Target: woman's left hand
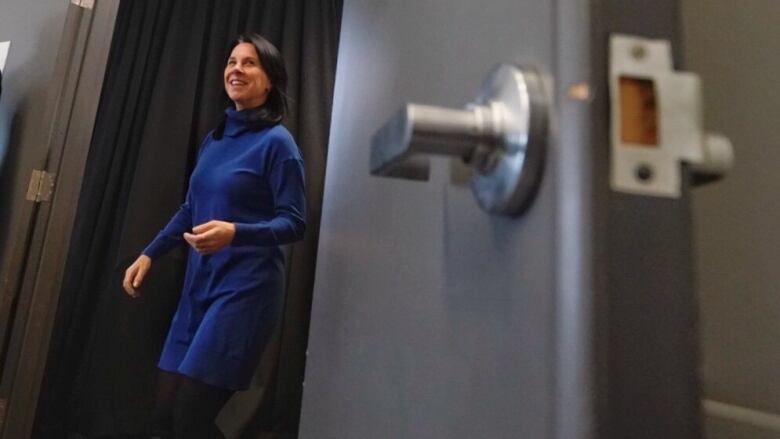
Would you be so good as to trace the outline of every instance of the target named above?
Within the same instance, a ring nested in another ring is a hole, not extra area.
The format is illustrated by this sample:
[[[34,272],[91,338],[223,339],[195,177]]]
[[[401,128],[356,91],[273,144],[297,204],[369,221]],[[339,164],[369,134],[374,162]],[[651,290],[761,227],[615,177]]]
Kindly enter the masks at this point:
[[[206,255],[214,253],[231,243],[235,235],[235,225],[229,222],[213,220],[206,223],[193,227],[192,233],[183,233],[184,239],[197,251],[201,254]]]

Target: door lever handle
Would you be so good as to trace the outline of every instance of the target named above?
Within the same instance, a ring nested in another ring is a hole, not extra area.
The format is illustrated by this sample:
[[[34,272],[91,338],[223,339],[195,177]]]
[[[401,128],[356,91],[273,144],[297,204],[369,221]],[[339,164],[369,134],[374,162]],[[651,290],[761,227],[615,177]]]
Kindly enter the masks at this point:
[[[522,213],[530,204],[541,180],[547,140],[549,101],[540,77],[534,71],[521,69],[512,65],[498,65],[490,74],[475,101],[462,110],[410,103],[406,104],[373,136],[370,169],[372,175],[417,180],[427,180],[429,176],[429,155],[458,157],[473,168],[472,189],[481,207],[490,212],[514,215]]]
[[[459,157],[467,163],[473,159],[480,146],[498,146],[500,142],[500,133],[490,108],[482,105],[474,105],[462,110],[409,103],[402,107],[390,121],[374,135],[372,142],[371,171],[373,175],[392,176],[417,180],[428,180],[428,159],[424,155],[441,155]]]

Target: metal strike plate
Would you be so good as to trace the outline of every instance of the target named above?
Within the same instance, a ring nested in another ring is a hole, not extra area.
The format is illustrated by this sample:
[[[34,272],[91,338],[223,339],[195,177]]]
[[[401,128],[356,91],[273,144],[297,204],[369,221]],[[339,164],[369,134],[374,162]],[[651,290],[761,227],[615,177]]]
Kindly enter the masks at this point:
[[[534,71],[503,63],[491,71],[475,101],[462,109],[453,109],[408,103],[373,136],[370,167],[372,175],[417,180],[427,180],[429,175],[429,155],[457,156],[474,170],[471,182],[472,191],[481,207],[488,212],[512,215],[519,215],[530,205],[541,181],[547,140],[549,99],[540,76]]]
[[[733,164],[732,146],[726,137],[705,133],[702,124],[700,78],[693,73],[673,71],[670,42],[662,40],[655,40],[623,35],[612,35],[610,42],[610,77],[612,154],[611,159],[611,185],[613,190],[636,194],[678,198],[681,193],[681,162],[691,166],[696,181],[711,181],[722,177]]]

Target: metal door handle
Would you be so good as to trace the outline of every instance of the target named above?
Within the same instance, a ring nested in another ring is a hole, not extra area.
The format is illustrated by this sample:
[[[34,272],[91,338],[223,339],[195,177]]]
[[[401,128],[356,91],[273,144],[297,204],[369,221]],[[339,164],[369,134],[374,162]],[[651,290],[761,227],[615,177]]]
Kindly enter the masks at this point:
[[[480,94],[463,110],[408,103],[372,137],[371,170],[372,175],[427,181],[429,173],[428,155],[441,155],[459,157],[476,171],[472,179],[472,189],[480,205],[487,211],[512,215],[520,214],[529,206],[540,183],[543,170],[547,137],[549,102],[540,77],[533,71],[504,64],[498,66],[489,74]]]
[[[482,145],[498,145],[500,141],[500,133],[496,126],[497,119],[488,106],[474,105],[467,109],[461,110],[409,103],[405,105],[385,126],[374,135],[371,162],[372,174],[422,180],[428,180],[427,159],[418,155],[422,154],[445,155],[459,157],[467,162],[475,158]]]

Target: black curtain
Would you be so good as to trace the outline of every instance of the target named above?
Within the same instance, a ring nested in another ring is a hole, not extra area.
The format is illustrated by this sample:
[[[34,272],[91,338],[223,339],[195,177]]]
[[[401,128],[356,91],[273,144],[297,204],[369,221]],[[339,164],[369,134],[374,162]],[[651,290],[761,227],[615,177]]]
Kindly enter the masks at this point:
[[[306,238],[288,251],[288,277],[285,307],[277,335],[266,351],[251,388],[230,401],[219,420],[229,437],[254,438],[295,438],[297,434],[315,262],[342,0],[125,0],[120,3],[113,41],[79,204],[35,426],[35,438],[130,436],[140,433],[153,400],[157,359],[179,297],[185,259],[184,248],[156,261],[138,300],[129,299],[120,288],[125,269],[173,214],[183,198],[198,146],[206,133],[216,125],[227,103],[221,83],[229,41],[241,32],[258,32],[277,45],[284,55],[290,77],[291,112],[285,123],[297,140],[305,160],[308,210]]]

